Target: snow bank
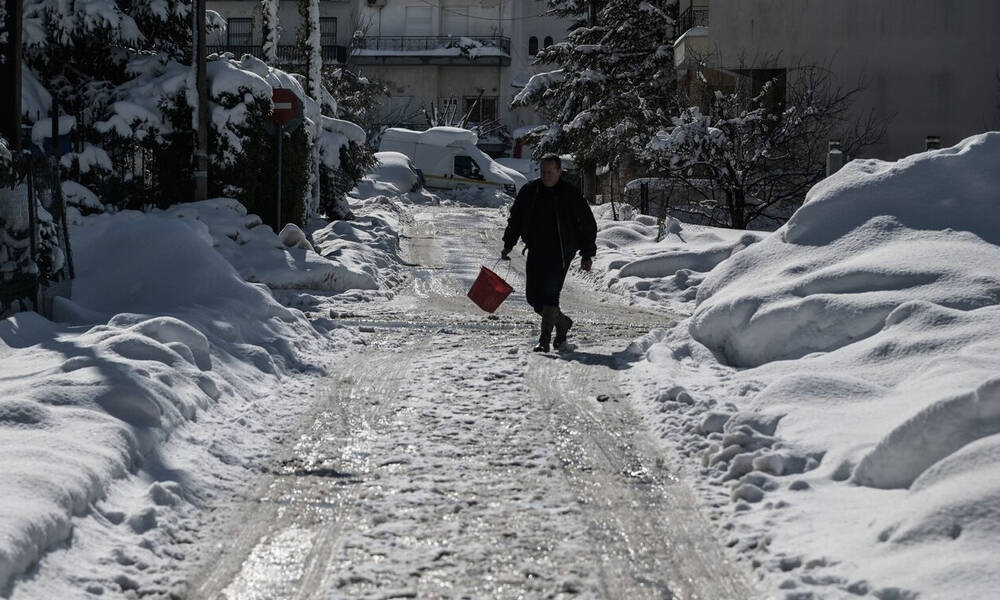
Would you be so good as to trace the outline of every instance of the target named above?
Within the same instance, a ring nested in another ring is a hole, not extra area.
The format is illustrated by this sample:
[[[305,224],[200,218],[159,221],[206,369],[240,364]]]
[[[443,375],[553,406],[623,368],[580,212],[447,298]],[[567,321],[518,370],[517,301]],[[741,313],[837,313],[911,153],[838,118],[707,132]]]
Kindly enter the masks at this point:
[[[610,203],[593,207],[598,224],[596,267],[590,277],[599,279],[604,286],[640,301],[660,304],[667,303],[672,311],[689,314],[701,280],[718,264],[762,239],[766,235],[758,232],[740,231],[687,224],[670,217],[661,221],[651,216],[637,214],[630,205],[617,205],[614,210]],[[618,220],[614,219],[616,208]]]
[[[1000,180],[1000,133],[972,136],[953,148],[919,154],[896,162],[856,161],[816,187],[787,226],[720,263],[700,284],[694,316],[674,328],[652,333],[633,345],[633,351],[647,359],[635,368],[644,374],[651,418],[660,434],[676,443],[681,454],[698,459],[703,491],[717,504],[723,493],[734,511],[725,511],[730,546],[752,555],[769,582],[786,597],[987,598],[1000,586],[1000,575],[993,564],[1000,549],[1000,256],[995,199]]]
[[[334,280],[337,286],[345,289],[374,290],[393,288],[403,280],[402,261],[399,251],[400,212],[393,199],[378,197],[366,203],[365,208],[356,210],[356,217],[351,221],[334,221],[313,232],[312,236],[318,253],[339,267]]]
[[[201,493],[184,487],[191,479],[164,466],[163,450],[174,433],[218,412],[237,412],[276,389],[280,380],[296,370],[311,368],[313,359],[329,344],[299,312],[280,306],[263,286],[247,283],[224,257],[212,248],[213,240],[206,224],[163,213],[145,214],[128,211],[116,215],[74,216],[73,239],[77,271],[72,300],[56,299],[56,318],[78,326],[52,323],[33,313],[20,313],[0,322],[0,443],[4,456],[0,488],[0,589],[55,547],[72,547],[78,518],[99,515],[86,526],[116,532],[113,536],[137,536],[128,544],[140,551],[139,536],[155,556],[151,537],[175,505]],[[113,486],[126,480],[150,487],[125,510],[113,510],[103,504]],[[185,443],[210,444],[211,439]]]
[[[996,210],[996,190],[1000,188],[1000,169],[995,169],[1000,152],[1000,132],[973,137],[952,148],[917,155],[892,163],[856,160],[809,192],[806,203],[780,231],[712,273],[699,290],[697,311],[691,326],[694,337],[738,366],[752,366],[779,359],[799,358],[811,352],[832,350],[880,331],[888,314],[905,301],[918,299],[965,310],[996,304],[1000,296],[1000,272],[995,268],[1000,257],[1000,215]]]
[[[201,202],[180,204],[154,213],[183,222],[207,241],[233,267],[241,280],[267,285],[270,289],[305,289],[336,293],[355,288],[370,289],[389,285],[399,277],[400,262],[394,249],[397,236],[391,224],[372,224],[364,221],[340,226],[350,231],[369,231],[367,241],[378,238],[380,246],[370,256],[360,249],[347,256],[334,252],[324,257],[324,244],[309,245],[301,231],[298,237],[284,231],[284,240],[269,227],[262,224],[259,216],[247,213],[245,208],[235,199],[220,198]],[[362,235],[349,234],[343,244],[355,244]],[[329,235],[324,235],[322,241],[329,243]],[[380,273],[383,268],[393,271]],[[391,246],[393,251],[382,250]],[[130,218],[138,218],[136,212]]]

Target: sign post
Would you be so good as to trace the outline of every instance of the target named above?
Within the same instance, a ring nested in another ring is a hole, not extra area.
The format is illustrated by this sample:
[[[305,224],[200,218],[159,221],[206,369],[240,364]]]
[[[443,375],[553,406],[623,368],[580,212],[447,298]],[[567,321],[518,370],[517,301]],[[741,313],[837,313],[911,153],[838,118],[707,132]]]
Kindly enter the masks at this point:
[[[279,232],[281,227],[283,152],[283,137],[286,132],[294,131],[302,122],[302,103],[292,90],[285,88],[275,88],[272,95],[273,109],[270,121],[273,130],[277,137],[277,177],[276,212],[275,233]]]

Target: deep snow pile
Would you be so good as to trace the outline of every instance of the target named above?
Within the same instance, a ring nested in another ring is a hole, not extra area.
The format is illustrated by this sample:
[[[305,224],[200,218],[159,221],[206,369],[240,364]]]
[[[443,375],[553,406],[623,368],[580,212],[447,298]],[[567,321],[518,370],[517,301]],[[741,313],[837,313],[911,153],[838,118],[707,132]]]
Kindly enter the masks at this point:
[[[1000,417],[1000,219],[996,209],[1000,181],[1000,132],[971,137],[952,148],[918,154],[896,162],[856,161],[812,189],[805,204],[785,227],[720,264],[698,286],[694,316],[669,330],[653,332],[631,348],[646,361],[639,363],[655,426],[687,456],[700,459],[705,491],[727,517],[731,545],[750,553],[770,582],[788,598],[990,598],[1000,586]]]
[[[262,223],[259,216],[250,213],[235,199],[220,198],[198,202],[178,204],[164,210],[150,213],[183,221],[231,264],[245,281],[265,284],[271,289],[307,289],[339,294],[351,289],[376,289],[393,285],[402,276],[398,250],[398,223],[368,216],[352,221],[323,222],[317,226],[325,228],[315,234],[318,241],[315,247],[298,227],[289,223],[279,235]],[[135,211],[124,211],[114,214],[103,214],[85,218],[73,217],[78,228],[74,235],[87,239],[101,235],[118,223],[144,221],[149,215]]]
[[[685,314],[690,313],[689,303],[693,300],[704,275],[725,259],[763,238],[766,234],[686,224],[672,218],[659,221],[653,216],[636,214],[632,206],[604,204],[593,208],[598,224],[596,267],[592,276],[611,289],[627,294],[633,298],[655,303],[670,302],[672,310]]]
[[[67,597],[84,589],[93,594],[139,589],[165,593],[173,584],[160,567],[177,559],[186,534],[176,527],[178,512],[206,500],[221,481],[245,478],[253,460],[242,452],[258,452],[270,442],[267,433],[295,415],[297,404],[309,401],[305,383],[290,384],[297,374],[321,369],[316,357],[332,350],[332,340],[318,331],[299,312],[279,305],[264,285],[247,283],[225,257],[213,248],[213,237],[204,221],[163,213],[125,213],[87,218],[72,230],[77,269],[73,300],[57,300],[56,315],[64,323],[52,323],[33,313],[20,313],[0,322],[0,445],[4,453],[0,492],[0,590],[42,557],[46,575],[18,581],[13,597]],[[303,398],[288,400],[278,391],[291,385]]]

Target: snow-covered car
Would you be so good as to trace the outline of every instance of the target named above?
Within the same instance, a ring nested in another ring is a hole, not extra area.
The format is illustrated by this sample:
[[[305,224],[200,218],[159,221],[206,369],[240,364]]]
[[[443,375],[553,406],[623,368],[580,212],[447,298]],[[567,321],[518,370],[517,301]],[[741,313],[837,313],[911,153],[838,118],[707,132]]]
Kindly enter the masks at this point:
[[[428,187],[443,189],[453,189],[461,187],[500,189],[512,196],[527,182],[527,178],[517,171],[499,164],[477,147],[478,137],[473,131],[452,127],[434,127],[422,132],[399,128],[391,128],[384,131],[379,150],[400,152],[410,157],[417,168],[423,171]]]
[[[375,156],[380,163],[371,171],[368,177],[374,180],[395,186],[401,193],[417,191],[424,187],[425,183],[423,172],[414,165],[412,160],[404,154],[397,152],[387,151],[385,152],[376,152]]]

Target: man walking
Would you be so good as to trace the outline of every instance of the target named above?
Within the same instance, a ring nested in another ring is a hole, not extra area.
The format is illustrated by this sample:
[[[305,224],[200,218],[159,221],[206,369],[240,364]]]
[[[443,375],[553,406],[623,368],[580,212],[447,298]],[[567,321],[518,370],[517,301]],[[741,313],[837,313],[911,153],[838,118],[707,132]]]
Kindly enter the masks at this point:
[[[590,271],[596,251],[596,222],[588,203],[574,186],[560,179],[562,172],[560,158],[554,154],[547,154],[540,159],[540,178],[523,186],[514,201],[503,238],[504,246],[501,257],[506,259],[519,239],[523,239],[527,252],[526,280],[525,293],[527,301],[542,318],[540,338],[533,351],[549,352],[553,326],[557,332],[552,344],[558,350],[564,347],[572,320],[559,309],[560,294],[571,262],[578,251],[581,256],[581,270]]]

